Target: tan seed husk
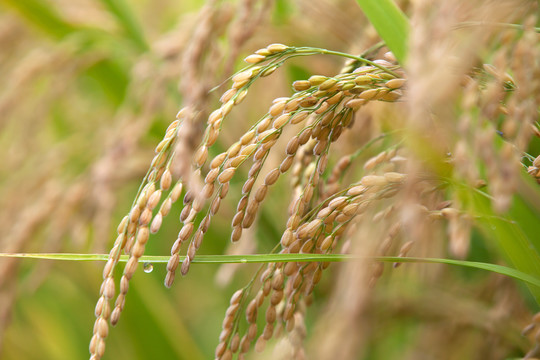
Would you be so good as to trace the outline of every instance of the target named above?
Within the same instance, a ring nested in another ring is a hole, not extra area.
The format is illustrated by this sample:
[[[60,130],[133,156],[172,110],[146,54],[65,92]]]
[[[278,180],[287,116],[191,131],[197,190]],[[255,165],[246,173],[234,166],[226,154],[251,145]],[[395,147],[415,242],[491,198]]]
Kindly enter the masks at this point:
[[[312,249],[314,244],[312,240],[308,240],[310,241],[306,241],[302,246],[300,250],[301,253],[311,253],[311,249]]]
[[[221,109],[218,109],[214,111],[209,115],[208,122],[209,124],[213,124],[219,121],[223,118],[223,114]]]
[[[237,168],[239,166],[244,162],[247,157],[247,155],[240,155],[230,160],[230,162],[229,166],[233,168]]]
[[[216,156],[212,161],[210,165],[211,169],[215,169],[221,166],[227,157],[227,153],[225,152]]]
[[[145,208],[142,212],[139,218],[139,225],[141,226],[145,226],[149,224],[152,218],[152,212],[149,208]]]
[[[288,101],[287,103],[284,111],[287,112],[291,112],[296,110],[300,107],[299,106],[301,99],[300,97],[296,98],[295,98]]]
[[[352,203],[347,205],[343,208],[342,213],[345,215],[350,216],[354,215],[357,211],[359,206],[357,203]]]
[[[400,90],[395,90],[385,94],[379,98],[380,100],[392,102],[396,101],[400,98],[402,97],[402,92],[401,94]]]
[[[220,334],[219,339],[220,342],[225,342],[230,336],[232,332],[232,327],[225,327],[227,328],[223,328]]]
[[[265,56],[256,54],[251,54],[253,55],[250,55],[245,58],[244,59],[245,62],[251,64],[255,64],[265,60],[266,58]]]
[[[256,217],[257,212],[259,204],[259,203],[254,201],[253,203],[252,201],[248,206],[249,209],[250,207],[249,205],[251,205],[251,210],[253,211],[247,211],[242,222],[242,227],[245,228],[249,228],[253,223]]]
[[[120,223],[117,228],[117,233],[120,234],[124,233],[124,232],[127,228],[129,221],[130,221],[129,216],[125,216]]]
[[[284,159],[280,165],[279,169],[281,173],[284,173],[289,170],[289,169],[292,164],[294,159],[294,155],[289,155]]]
[[[371,170],[380,163],[378,156],[376,156],[371,158],[363,165],[364,169],[368,171]]]
[[[276,310],[275,306],[269,306],[267,309],[265,316],[267,323],[274,323],[276,319]]]
[[[234,353],[238,350],[240,342],[240,337],[238,333],[236,333],[231,339],[229,347],[232,353]]]
[[[274,168],[276,169],[271,170],[266,176],[264,181],[265,185],[270,186],[274,184],[277,180],[279,178],[280,172],[279,168]]]
[[[154,218],[151,224],[150,228],[150,232],[153,234],[157,233],[159,230],[162,224],[163,216],[161,213],[158,213]]]
[[[172,175],[169,169],[166,169],[163,173],[160,180],[160,189],[164,191],[168,190],[170,187],[172,183]]]
[[[264,48],[262,49],[257,49],[259,50],[255,51],[255,55],[256,54],[264,56],[267,56],[272,54],[268,49]]]
[[[328,237],[324,238],[323,242],[322,242],[320,247],[322,251],[325,251],[331,247],[333,242],[333,237],[331,236],[326,236]]]
[[[374,99],[377,95],[380,90],[378,89],[369,89],[364,91],[359,95],[360,100],[361,99],[368,100]]]
[[[322,141],[318,141],[313,150],[313,154],[318,156],[319,155],[320,155],[325,151],[328,144],[329,143],[326,140]]]
[[[131,251],[131,255],[136,258],[140,258],[144,253],[145,247],[145,243],[140,242],[136,242],[133,247]]]
[[[197,151],[194,156],[194,161],[197,167],[201,167],[206,161],[208,154],[208,148],[205,146],[201,146]]]
[[[319,107],[319,108],[315,110],[316,115],[317,114],[321,114],[325,112],[328,109],[330,105],[325,101],[323,101]]]
[[[297,151],[300,144],[299,138],[298,136],[294,136],[294,137],[290,139],[287,145],[286,149],[286,153],[289,155],[294,155]]]
[[[252,70],[250,69],[239,73],[233,76],[231,80],[234,82],[243,82],[243,81],[251,79],[253,76],[254,75]]]
[[[291,116],[287,113],[288,114],[283,114],[276,118],[273,123],[273,127],[274,129],[278,129],[285,125],[289,120]]]
[[[360,107],[366,103],[366,100],[362,99],[354,99],[350,100],[345,103],[345,107],[348,108],[352,109],[353,111],[357,111]]]
[[[280,241],[281,245],[285,248],[289,246],[293,242],[294,238],[294,236],[291,230],[292,229],[287,228],[283,234]]]
[[[157,190],[150,196],[146,205],[149,210],[153,210],[158,204],[161,198],[161,194],[162,194],[161,190]]]
[[[248,156],[252,154],[255,149],[257,149],[258,145],[259,144],[252,144],[245,146],[240,153],[241,155]]]
[[[287,102],[285,101],[287,100],[283,100],[281,101],[276,103],[271,106],[269,110],[269,114],[273,117],[275,117],[282,113],[285,108]]]
[[[302,101],[301,99],[300,106],[304,108],[315,106],[314,105],[318,103],[318,98],[317,98],[313,96],[307,96],[309,97],[305,97]]]
[[[132,208],[129,214],[129,220],[132,224],[133,223],[137,222],[141,214],[141,210],[138,206],[133,208]]]
[[[111,276],[104,281],[102,288],[102,294],[105,299],[109,299],[109,300],[113,298],[115,293],[115,286],[114,281]]]
[[[237,226],[241,224],[244,218],[245,213],[242,209],[242,211],[238,211],[235,215],[232,220],[232,226]]]
[[[265,350],[266,345],[266,341],[263,336],[262,334],[257,340],[255,346],[255,351],[259,353],[260,353]]]
[[[279,133],[274,129],[269,129],[271,130],[267,130],[261,133],[257,136],[257,140],[263,142],[263,143],[268,142],[275,139],[279,136]]]
[[[137,243],[147,244],[145,243],[148,241],[150,233],[148,227],[141,227],[138,229],[137,236]]]
[[[235,143],[229,147],[229,148],[226,155],[228,158],[232,158],[238,155],[239,152],[241,148],[241,144],[238,142]]]
[[[352,196],[357,196],[362,194],[368,189],[363,185],[358,185],[351,188],[347,191],[347,195]]]
[[[237,89],[243,88],[245,85],[249,83],[251,79],[245,79],[245,80],[233,83],[232,88]]]
[[[266,49],[272,53],[279,53],[289,49],[289,47],[283,44],[279,43],[274,43],[269,45],[268,45]]]
[[[306,230],[306,237],[309,238],[313,237],[313,236],[318,230],[322,222],[320,219],[315,219],[308,223],[305,232]]]
[[[266,185],[262,185],[264,186],[259,187],[256,192],[254,197],[257,202],[262,202],[266,196],[268,190],[268,186]]]
[[[296,263],[292,262],[287,262],[289,263],[286,263],[283,269],[283,271],[285,275],[290,277],[291,276],[296,272],[298,268]]]
[[[267,323],[264,328],[262,336],[265,340],[269,340],[272,337],[274,329],[273,324],[269,323]]]
[[[262,165],[262,161],[255,161],[252,165],[248,173],[249,178],[250,177],[252,177],[256,176],[256,175],[260,169]]]
[[[278,67],[279,66],[275,65],[270,67],[262,71],[260,75],[261,77],[265,77],[271,75]]]
[[[308,80],[312,86],[316,86],[321,84],[328,79],[326,76],[316,75],[312,75]]]
[[[310,82],[306,80],[300,80],[299,81],[295,81],[292,85],[295,91],[303,91],[308,89],[312,86]]]
[[[255,182],[255,178],[251,177],[247,179],[242,188],[242,193],[245,194],[249,193],[253,187],[253,186]]]
[[[219,174],[220,169],[218,168],[212,168],[214,169],[210,170],[205,178],[205,182],[206,184],[210,184],[214,183],[217,178]]]
[[[399,256],[406,256],[406,255],[411,249],[414,244],[414,242],[412,241],[407,241],[405,244],[404,243],[400,249]]]
[[[383,186],[388,184],[388,180],[383,176],[371,175],[365,175],[361,180],[362,185],[367,186]]]
[[[241,145],[245,146],[246,145],[250,143],[255,137],[256,134],[254,130],[250,130],[241,137],[240,141]]]
[[[389,182],[392,183],[400,183],[406,180],[406,175],[404,174],[399,173],[395,172],[388,172],[384,174],[385,179]]]
[[[237,91],[238,90],[233,88],[228,90],[221,96],[220,101],[220,102],[225,103],[232,99],[233,96],[236,95]]]
[[[229,168],[225,170],[218,176],[218,181],[222,184],[226,183],[230,181],[234,174],[236,169],[234,168]]]
[[[327,90],[333,87],[338,81],[338,80],[331,78],[330,78],[326,80],[319,85],[319,90]]]
[[[178,237],[182,242],[187,240],[191,235],[194,227],[193,223],[186,223],[188,224],[184,224],[179,233]]]
[[[338,197],[334,198],[336,199],[331,200],[329,204],[328,203],[328,208],[333,209],[337,209],[345,205],[348,199],[346,196],[342,196]]]
[[[373,81],[372,77],[371,77],[367,75],[359,75],[361,76],[357,76],[354,80],[357,85],[364,85],[369,84]]]
[[[208,199],[212,196],[215,187],[213,183],[209,183],[204,185],[201,191],[201,197],[204,199]]]
[[[274,290],[270,296],[270,304],[273,306],[275,306],[279,304],[283,298],[283,290]],[[287,263],[290,264],[292,263]]]
[[[262,162],[263,158],[268,154],[268,150],[267,150],[262,147],[255,152],[255,153],[253,157],[254,161],[256,161],[256,163]],[[251,169],[253,169],[253,164],[252,167]]]
[[[330,105],[334,105],[340,102],[342,99],[344,95],[345,94],[341,91],[339,92],[338,92],[334,95],[325,101]]]
[[[290,119],[291,124],[298,124],[305,120],[309,114],[310,113],[306,111],[302,111],[297,113]]]
[[[168,137],[166,137],[156,146],[155,151],[156,153],[160,153],[166,146],[170,145],[172,138]]]
[[[235,228],[234,226],[231,236],[231,241],[233,242],[237,242],[241,237],[243,229],[242,226],[236,226]]]
[[[403,87],[403,86],[406,82],[406,80],[405,79],[401,79],[397,78],[399,79],[393,79],[388,81],[385,85],[387,88],[392,89],[397,89]]]
[[[343,91],[347,91],[352,89],[355,88],[356,84],[354,82],[350,81],[346,82],[340,82],[338,86],[339,89]]]
[[[220,342],[216,348],[215,354],[216,358],[220,358],[224,353],[227,348],[227,344],[223,341],[221,342]]]

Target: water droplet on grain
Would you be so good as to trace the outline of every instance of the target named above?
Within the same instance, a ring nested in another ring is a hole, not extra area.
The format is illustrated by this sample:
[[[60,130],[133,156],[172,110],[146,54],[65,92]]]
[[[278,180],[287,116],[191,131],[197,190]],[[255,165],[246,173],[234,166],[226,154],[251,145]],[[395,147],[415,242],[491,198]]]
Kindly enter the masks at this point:
[[[151,273],[153,270],[153,264],[149,262],[145,262],[143,266],[143,271],[146,273]]]
[[[239,260],[241,264],[242,263],[247,263],[247,259],[243,258]]]

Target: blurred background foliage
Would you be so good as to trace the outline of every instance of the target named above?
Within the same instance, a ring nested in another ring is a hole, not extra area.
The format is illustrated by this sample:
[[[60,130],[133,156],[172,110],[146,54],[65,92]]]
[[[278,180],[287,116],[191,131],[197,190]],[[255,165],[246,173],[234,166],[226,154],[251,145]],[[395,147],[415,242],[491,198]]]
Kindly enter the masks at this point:
[[[354,1],[275,1],[73,0],[0,0],[0,152],[0,248],[2,252],[53,252],[106,253],[114,240],[115,227],[127,211],[166,127],[185,101],[215,107],[220,93],[207,91],[222,82],[242,66],[238,59],[274,41],[290,45],[307,45],[354,53],[367,48],[378,40]],[[438,265],[408,264],[408,271],[390,271],[383,277],[367,307],[365,316],[368,329],[365,359],[481,359],[477,355],[487,353],[499,358],[524,353],[529,343],[518,332],[527,323],[534,306],[529,294],[506,278],[467,269],[458,270]],[[223,318],[231,293],[248,282],[256,267],[248,265],[235,266],[195,265],[187,277],[180,279],[170,290],[163,287],[164,265],[156,265],[151,273],[144,273],[141,266],[131,284],[126,308],[119,325],[110,332],[105,359],[212,359]],[[2,359],[87,359],[94,318],[93,310],[101,281],[102,263],[0,259],[0,355]],[[315,74],[336,74],[343,62],[328,56],[291,61],[271,78],[254,85],[243,109],[228,120],[236,126],[224,127],[223,148],[239,135],[238,128],[247,129],[252,118],[258,118],[275,97],[290,95],[290,82]],[[268,251],[275,244],[284,225],[288,198],[272,197],[264,207],[261,223],[253,236],[259,239],[233,251]],[[214,220],[201,251],[208,254],[228,253],[230,219],[239,196],[230,196],[222,217]],[[149,243],[146,255],[166,255],[177,234],[179,212],[176,208]],[[336,274],[330,271],[315,292],[314,303],[307,313],[308,329],[323,306]],[[469,260],[493,260],[493,251],[474,234]],[[206,43],[194,44],[204,21],[211,23]],[[272,358],[271,350],[251,358]],[[286,184],[277,185],[276,194],[287,191]]]

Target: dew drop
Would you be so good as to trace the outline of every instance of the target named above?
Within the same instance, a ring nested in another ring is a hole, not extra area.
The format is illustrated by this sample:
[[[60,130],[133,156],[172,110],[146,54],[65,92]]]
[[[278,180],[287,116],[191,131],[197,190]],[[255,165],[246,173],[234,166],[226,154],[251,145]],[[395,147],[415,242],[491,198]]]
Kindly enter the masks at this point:
[[[247,259],[243,258],[238,261],[241,263],[247,263]]]
[[[143,266],[143,271],[146,273],[151,273],[153,270],[153,264],[149,262],[145,262]]]

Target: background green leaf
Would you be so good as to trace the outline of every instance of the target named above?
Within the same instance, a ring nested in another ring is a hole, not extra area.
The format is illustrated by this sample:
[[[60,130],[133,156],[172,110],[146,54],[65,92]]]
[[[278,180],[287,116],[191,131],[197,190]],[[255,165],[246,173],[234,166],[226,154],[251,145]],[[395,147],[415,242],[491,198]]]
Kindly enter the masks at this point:
[[[408,38],[409,30],[410,26],[407,18],[404,14],[395,4],[392,0],[357,0],[364,13],[368,19],[375,28],[379,35],[396,57],[402,65],[406,59],[407,54]]]

